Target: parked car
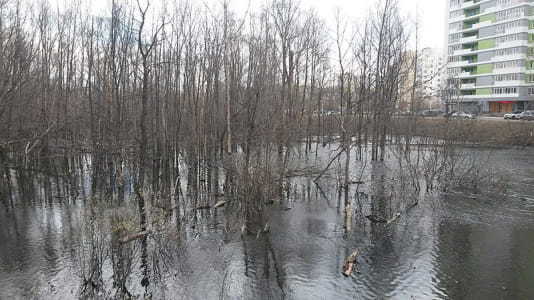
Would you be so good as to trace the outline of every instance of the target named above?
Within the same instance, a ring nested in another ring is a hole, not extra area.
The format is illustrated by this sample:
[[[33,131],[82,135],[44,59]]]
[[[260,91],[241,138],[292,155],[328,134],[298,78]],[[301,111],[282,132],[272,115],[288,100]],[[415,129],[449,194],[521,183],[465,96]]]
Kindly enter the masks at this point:
[[[444,112],[440,110],[426,110],[418,113],[418,115],[425,117],[436,117],[440,116],[444,114]]]
[[[456,112],[452,113],[451,117],[457,119],[474,119],[476,118],[475,115],[465,112]]]
[[[520,114],[519,119],[522,120],[533,121],[534,119],[534,111],[525,111]]]
[[[507,113],[504,115],[504,119],[517,120],[519,120],[522,113],[522,111],[516,111],[511,113]]]

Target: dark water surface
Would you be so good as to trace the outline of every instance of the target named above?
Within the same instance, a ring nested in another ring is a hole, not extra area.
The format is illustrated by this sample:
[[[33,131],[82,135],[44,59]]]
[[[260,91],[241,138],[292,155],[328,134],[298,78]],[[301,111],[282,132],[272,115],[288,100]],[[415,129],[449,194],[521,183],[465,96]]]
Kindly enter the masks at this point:
[[[377,208],[362,198],[377,197],[391,199],[388,189],[384,188],[383,196],[375,192],[389,185],[393,175],[383,166],[369,164],[363,178],[366,183],[351,192],[356,214],[350,232],[344,231],[343,199],[335,187],[335,175],[316,186],[310,177],[292,180],[289,200],[275,204],[268,209],[270,232],[241,238],[239,234],[228,234],[224,228],[224,215],[212,210],[193,227],[186,225],[179,242],[169,238],[170,250],[175,257],[160,272],[158,283],[151,283],[153,299],[495,299],[534,299],[534,150],[522,150],[494,150],[492,162],[509,180],[510,187],[505,196],[486,196],[456,193],[431,193],[390,225],[372,223],[362,216],[377,210],[386,210],[389,215],[397,211],[395,202]],[[18,205],[13,212],[0,211],[0,299],[78,299],[81,282],[79,274],[82,220],[87,209],[82,201],[65,203],[57,199],[47,204]],[[357,271],[349,278],[340,274],[344,260],[356,248],[360,250]],[[128,283],[130,292],[143,298],[143,289],[139,282],[140,274],[138,260]],[[111,286],[111,267],[104,265],[104,283]]]

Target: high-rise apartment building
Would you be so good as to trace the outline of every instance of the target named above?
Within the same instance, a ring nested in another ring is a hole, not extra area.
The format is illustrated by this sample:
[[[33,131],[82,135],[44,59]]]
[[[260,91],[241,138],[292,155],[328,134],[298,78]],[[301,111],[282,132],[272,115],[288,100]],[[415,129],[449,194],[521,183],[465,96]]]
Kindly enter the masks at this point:
[[[448,87],[454,90],[456,102],[465,110],[487,112],[507,112],[515,110],[534,110],[534,16],[534,0],[449,0],[447,69]]]

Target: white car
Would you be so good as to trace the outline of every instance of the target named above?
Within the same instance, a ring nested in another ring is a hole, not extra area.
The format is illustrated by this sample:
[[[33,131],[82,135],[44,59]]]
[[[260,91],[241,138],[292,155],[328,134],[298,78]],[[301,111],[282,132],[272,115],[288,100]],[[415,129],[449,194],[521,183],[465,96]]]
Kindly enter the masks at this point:
[[[520,111],[516,111],[511,113],[507,113],[504,115],[504,119],[517,120],[519,120],[521,117],[522,112]]]
[[[529,121],[534,121],[534,111],[525,111],[520,114],[519,119]]]
[[[475,119],[475,116],[472,114],[464,112],[456,112],[451,115],[452,118],[463,119]]]

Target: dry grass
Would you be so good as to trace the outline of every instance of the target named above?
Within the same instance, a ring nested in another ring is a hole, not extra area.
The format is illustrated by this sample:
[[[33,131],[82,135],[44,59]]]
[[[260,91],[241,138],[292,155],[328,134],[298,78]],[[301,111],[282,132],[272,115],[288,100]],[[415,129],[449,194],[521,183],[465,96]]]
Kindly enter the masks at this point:
[[[417,118],[414,136],[428,136],[461,142],[490,146],[530,146],[534,145],[534,122],[522,121],[504,121],[482,120],[447,120],[443,118]],[[399,119],[393,130],[395,134],[407,134],[409,119]]]

